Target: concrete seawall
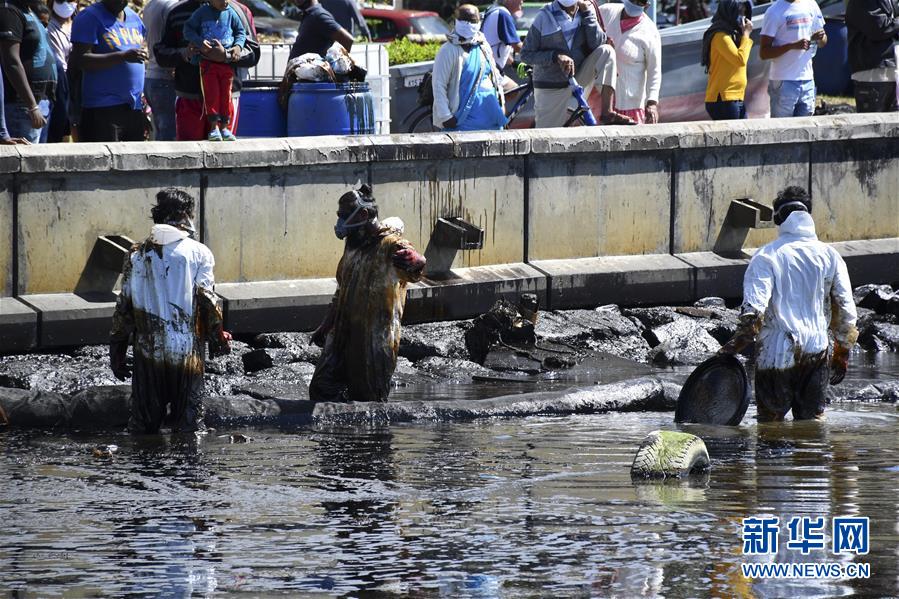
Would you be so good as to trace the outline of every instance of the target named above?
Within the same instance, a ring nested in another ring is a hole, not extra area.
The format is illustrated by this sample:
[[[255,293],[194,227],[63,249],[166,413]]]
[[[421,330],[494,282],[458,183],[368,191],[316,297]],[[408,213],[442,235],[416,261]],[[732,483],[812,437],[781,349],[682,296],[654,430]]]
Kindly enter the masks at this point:
[[[712,252],[732,199],[751,198],[769,205],[777,190],[794,183],[811,189],[820,238],[834,243],[847,258],[854,284],[899,281],[899,114],[880,114],[714,123],[481,133],[242,140],[236,144],[182,143],[135,143],[0,147],[0,340],[1,351],[105,341],[111,305],[109,295],[82,293],[79,287],[98,235],[120,235],[139,240],[149,232],[149,209],[158,188],[176,184],[200,198],[198,216],[202,239],[215,252],[218,289],[225,298],[227,325],[237,332],[308,329],[315,326],[334,288],[333,273],[342,248],[332,233],[337,197],[354,184],[372,183],[383,215],[399,215],[406,223],[407,238],[424,251],[437,218],[457,216],[485,230],[482,250],[457,252],[452,276],[412,287],[407,315],[412,321],[472,316],[488,307],[497,296],[536,291],[545,307],[566,308],[612,302],[636,304],[685,301],[712,294],[738,298],[746,258],[724,258]],[[752,229],[744,245],[754,248],[774,238],[775,229]]]

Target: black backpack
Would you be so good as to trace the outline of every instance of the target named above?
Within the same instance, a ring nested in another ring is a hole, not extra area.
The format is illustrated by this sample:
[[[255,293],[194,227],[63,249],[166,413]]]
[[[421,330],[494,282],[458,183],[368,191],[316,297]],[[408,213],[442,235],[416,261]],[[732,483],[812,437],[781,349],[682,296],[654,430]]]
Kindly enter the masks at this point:
[[[434,100],[432,84],[432,72],[426,72],[423,76],[421,81],[418,86],[417,90],[418,98],[418,104],[421,106],[432,106]]]

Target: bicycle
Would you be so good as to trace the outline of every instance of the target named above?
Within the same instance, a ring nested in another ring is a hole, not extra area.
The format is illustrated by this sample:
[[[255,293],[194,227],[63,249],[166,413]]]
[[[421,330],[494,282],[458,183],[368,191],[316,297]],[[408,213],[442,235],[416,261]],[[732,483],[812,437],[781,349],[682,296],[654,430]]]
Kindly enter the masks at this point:
[[[506,130],[508,128],[534,94],[533,73],[533,67],[521,63],[518,68],[519,77],[526,79],[525,82],[505,92],[507,96],[520,93],[519,97],[507,111]],[[583,94],[583,89],[572,76],[569,80],[569,87],[577,103],[577,107],[573,111],[563,126],[568,127],[577,124],[584,126],[595,126],[597,122]],[[411,133],[439,132],[443,129],[433,126],[432,109],[431,105],[423,105],[416,108],[403,119],[403,123],[411,122],[406,132]]]

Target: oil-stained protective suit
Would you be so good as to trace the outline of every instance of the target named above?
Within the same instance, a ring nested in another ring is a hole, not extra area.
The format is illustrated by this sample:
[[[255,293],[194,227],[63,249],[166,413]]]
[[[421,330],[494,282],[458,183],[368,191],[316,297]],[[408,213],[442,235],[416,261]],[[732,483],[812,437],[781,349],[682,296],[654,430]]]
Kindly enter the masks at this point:
[[[814,222],[810,213],[794,210],[779,227],[779,237],[759,250],[751,260],[744,279],[744,296],[740,329],[730,344],[744,346],[757,335],[756,402],[760,421],[781,420],[792,408],[794,419],[811,419],[823,414],[829,374],[828,365],[829,330],[834,336],[833,359],[845,363],[858,334],[855,326],[857,315],[846,265],[835,249],[817,239]]]
[[[395,228],[381,225],[377,232],[367,236],[358,245],[348,240],[336,274],[338,285],[325,328],[329,328],[322,353],[310,384],[310,398],[315,401],[387,401],[391,379],[396,366],[407,283],[419,281],[426,261]]]
[[[132,402],[129,429],[133,432],[156,433],[165,421],[174,431],[194,431],[202,428],[203,410],[201,401],[204,369],[204,342],[207,338],[214,353],[221,350],[222,315],[218,298],[214,292],[213,255],[206,246],[189,238],[187,232],[170,225],[158,224],[153,226],[150,237],[133,248],[124,265],[122,287],[115,309],[111,334],[111,354],[118,353],[122,363],[129,338],[133,335],[134,365],[132,380]]]

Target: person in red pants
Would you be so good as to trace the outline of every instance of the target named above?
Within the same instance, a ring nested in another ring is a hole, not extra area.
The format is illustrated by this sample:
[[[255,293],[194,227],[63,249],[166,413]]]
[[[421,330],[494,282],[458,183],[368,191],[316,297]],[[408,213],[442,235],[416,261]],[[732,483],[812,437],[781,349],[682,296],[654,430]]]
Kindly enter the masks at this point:
[[[234,8],[229,5],[229,0],[209,0],[208,4],[200,5],[184,25],[183,36],[199,54],[193,56],[193,61],[200,65],[201,83],[204,111],[210,123],[210,132],[208,137],[209,141],[234,141],[236,138],[229,127],[230,118],[233,113],[231,98],[232,81],[234,74],[231,64],[204,59],[204,55],[221,46],[226,50],[230,62],[237,61],[248,36],[240,18]]]

